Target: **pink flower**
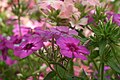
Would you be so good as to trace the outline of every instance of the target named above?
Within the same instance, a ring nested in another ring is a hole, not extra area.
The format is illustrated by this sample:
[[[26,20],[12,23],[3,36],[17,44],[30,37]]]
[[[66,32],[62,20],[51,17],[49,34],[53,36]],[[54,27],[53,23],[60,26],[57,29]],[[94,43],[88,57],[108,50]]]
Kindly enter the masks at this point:
[[[13,60],[9,57],[7,55],[5,61],[4,59],[1,55],[0,57],[0,60],[4,61],[6,64],[10,66],[17,63],[17,60]]]
[[[90,77],[91,77],[91,73],[95,72],[91,69],[90,68],[90,67],[82,64],[81,67],[81,69],[85,71],[86,74]]]
[[[57,39],[61,36],[69,36],[78,35],[77,31],[73,30],[74,29],[70,30],[69,27],[65,26],[56,26],[56,28],[51,28],[50,30],[56,39]]]
[[[61,18],[68,18],[72,17],[73,14],[75,18],[78,17],[79,17],[80,13],[76,7],[75,9],[74,2],[71,0],[65,0],[63,6],[62,4],[62,8],[59,10],[61,10],[59,15],[57,15]]]
[[[99,6],[100,4],[99,0],[83,0],[82,3],[83,5],[94,6]]]
[[[113,22],[115,22],[119,27],[120,25],[120,14],[114,14],[113,17]]]
[[[112,17],[113,22],[117,24],[119,27],[120,25],[120,14],[116,14],[113,12],[106,12],[107,14],[107,18],[110,19]]]
[[[3,80],[1,77],[0,80]]]
[[[78,66],[74,66],[74,74],[75,76],[79,76],[80,74],[80,67]]]
[[[21,31],[22,35],[23,36],[27,34],[28,34],[28,33],[30,29],[30,28],[25,27],[27,26],[21,25],[19,29],[19,25],[17,24],[15,25],[14,26],[13,32],[15,36],[16,35],[20,36],[20,31]],[[21,30],[20,30],[20,29],[21,29]]]
[[[81,45],[80,46],[78,45],[80,42],[80,40],[70,37],[61,37],[56,41],[57,43],[57,44],[60,48],[60,50],[61,54],[69,58],[81,58],[82,60],[86,60],[88,59],[84,56],[87,55],[90,53],[87,48]]]
[[[14,51],[14,55],[20,58],[24,58],[28,56],[34,52],[40,49],[41,49],[41,48],[43,45],[43,43],[41,39],[38,35],[32,35],[30,36],[26,37],[28,38],[24,38],[26,39],[22,42],[21,43],[18,47],[15,47]]]
[[[88,29],[86,28],[84,28],[83,31],[84,36],[87,37],[91,37],[89,36],[94,35],[94,33]]]
[[[81,26],[87,25],[88,21],[88,18],[81,18],[81,19],[76,21],[75,19],[74,21],[74,19],[70,21],[71,26],[76,29],[83,29],[83,27]]]
[[[48,9],[46,10],[50,9],[50,7],[54,8],[56,10],[61,9],[62,4],[63,2],[59,0],[44,0],[40,1],[40,7],[43,9]]]

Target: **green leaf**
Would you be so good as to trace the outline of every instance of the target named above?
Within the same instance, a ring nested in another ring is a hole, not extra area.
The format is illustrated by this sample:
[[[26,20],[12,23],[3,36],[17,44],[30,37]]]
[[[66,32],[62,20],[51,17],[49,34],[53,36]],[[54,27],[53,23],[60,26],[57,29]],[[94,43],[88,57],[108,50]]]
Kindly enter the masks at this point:
[[[104,52],[106,45],[106,41],[105,40],[101,40],[99,44],[99,54],[101,57],[104,53]]]
[[[110,58],[109,59],[107,62],[108,65],[111,66],[112,69],[119,73],[120,73],[120,66],[119,57],[118,53],[119,55],[119,50],[118,46],[117,46],[113,44],[111,44],[111,46],[112,54],[111,52],[112,57]]]
[[[66,70],[60,66],[58,65],[54,65],[56,71],[60,76],[61,78],[65,78],[66,74],[68,74]]]
[[[48,73],[44,79],[45,80],[49,80],[53,78],[56,74],[54,71],[52,71]]]
[[[120,73],[120,65],[119,65],[116,63],[114,58],[109,59],[106,63],[108,65],[114,70],[119,73]]]
[[[98,52],[99,54],[99,52],[100,51],[96,50],[94,51],[90,54],[90,57],[93,59],[99,56]]]
[[[67,70],[63,65],[59,63],[52,62],[49,64],[58,65],[65,70]]]

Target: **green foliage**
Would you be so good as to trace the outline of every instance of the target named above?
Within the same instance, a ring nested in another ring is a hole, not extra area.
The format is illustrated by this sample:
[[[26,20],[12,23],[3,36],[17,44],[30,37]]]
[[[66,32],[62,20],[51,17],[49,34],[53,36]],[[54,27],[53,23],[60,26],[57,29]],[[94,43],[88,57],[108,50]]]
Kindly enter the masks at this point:
[[[96,11],[93,16],[95,23],[99,23],[100,19],[102,21],[104,21],[106,17],[105,12],[105,8],[107,7],[101,8],[103,7],[96,7],[96,10],[94,11]]]
[[[56,74],[55,71],[52,71],[48,73],[44,79],[45,80],[49,80],[53,78]]]
[[[119,55],[119,48],[118,50],[116,46],[120,46],[117,44],[120,42],[119,37],[120,39],[120,28],[111,22],[113,21],[111,20],[107,22],[106,23],[101,21],[99,22],[97,27],[91,27],[95,34],[94,33],[94,37],[91,37],[91,41],[93,42],[90,42],[96,45],[94,47],[96,48],[97,47],[99,51],[100,52],[98,52],[100,56],[95,56],[97,55],[92,53],[91,56],[92,54],[91,58],[93,55],[93,58],[99,57],[99,58],[102,64],[103,63],[104,63],[108,65],[114,70],[119,73],[120,71],[119,72],[120,68],[120,64],[118,58],[119,58],[118,53]],[[93,52],[96,52],[96,50],[94,51],[93,49]]]

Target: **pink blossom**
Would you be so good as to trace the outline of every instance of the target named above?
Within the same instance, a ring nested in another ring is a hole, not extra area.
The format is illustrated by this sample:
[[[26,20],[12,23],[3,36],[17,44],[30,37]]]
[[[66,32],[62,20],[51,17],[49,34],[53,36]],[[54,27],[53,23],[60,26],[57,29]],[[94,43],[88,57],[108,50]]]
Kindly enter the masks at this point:
[[[62,8],[60,10],[60,14],[58,16],[61,18],[68,18],[72,17],[73,14],[75,17],[79,17],[80,13],[76,7],[75,9],[74,2],[71,0],[65,0],[63,6],[62,4]]]
[[[78,66],[74,66],[74,74],[75,76],[79,76],[80,74],[80,67]]]
[[[4,61],[6,64],[10,66],[17,63],[17,60],[12,60],[10,57],[6,56],[6,60],[4,60],[2,56],[0,56],[0,60]]]
[[[19,26],[20,25],[16,24],[15,23],[13,31],[14,35],[16,35],[20,36],[20,31],[23,37],[24,35],[28,34],[28,33],[30,29],[30,28],[25,27],[27,26],[22,25],[21,24],[19,29]]]
[[[81,65],[81,69],[83,69],[88,75],[89,77],[93,71],[94,70],[90,69],[90,67],[85,65]]]
[[[61,9],[61,6],[63,2],[59,0],[41,0],[40,3],[40,7],[43,9],[50,9],[50,7],[54,8],[56,10]]]
[[[83,0],[82,3],[83,5],[94,6],[99,6],[100,4],[99,0]]]
[[[80,46],[78,45],[80,42],[80,40],[70,37],[61,37],[56,41],[57,43],[57,44],[60,48],[60,50],[61,54],[69,58],[79,58],[83,60],[87,60],[86,56],[84,55],[88,55],[90,53],[87,48],[81,45]]]

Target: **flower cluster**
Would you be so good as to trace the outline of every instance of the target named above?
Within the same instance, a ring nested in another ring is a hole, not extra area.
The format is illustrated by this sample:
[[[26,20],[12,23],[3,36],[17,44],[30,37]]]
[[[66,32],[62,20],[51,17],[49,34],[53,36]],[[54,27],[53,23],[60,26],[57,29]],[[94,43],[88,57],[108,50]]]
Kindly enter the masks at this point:
[[[24,58],[37,51],[38,50],[39,50],[43,47],[44,43],[45,42],[46,42],[52,39],[53,38],[57,39],[56,40],[57,45],[60,47],[61,53],[62,54],[70,58],[80,58],[84,60],[84,59],[88,59],[82,55],[85,54],[89,54],[90,52],[83,46],[78,46],[78,45],[80,41],[80,40],[73,38],[73,35],[76,35],[77,37],[78,33],[74,30],[70,30],[67,26],[56,26],[56,27],[48,29],[49,30],[43,30],[38,27],[35,28],[33,32],[31,32],[29,31],[33,29],[22,27],[21,26],[22,31],[20,32],[22,32],[22,36],[18,35],[20,34],[18,33],[13,36],[9,37],[8,41],[5,37],[2,37],[1,35],[1,46],[0,48],[2,52],[3,58],[4,59],[6,59],[7,51],[8,49],[12,49],[14,51],[14,55],[20,58]],[[66,50],[61,50],[67,48],[65,49],[69,48],[69,49],[68,52]],[[72,53],[73,51],[73,55],[75,54],[75,56],[72,57]],[[70,50],[70,53],[67,53],[69,52]],[[19,32],[18,30],[17,32]],[[75,51],[76,53],[74,53]],[[65,42],[67,43],[64,43]]]

